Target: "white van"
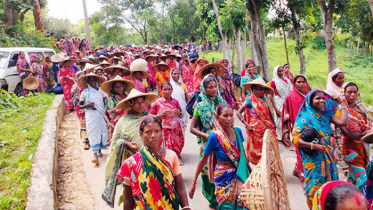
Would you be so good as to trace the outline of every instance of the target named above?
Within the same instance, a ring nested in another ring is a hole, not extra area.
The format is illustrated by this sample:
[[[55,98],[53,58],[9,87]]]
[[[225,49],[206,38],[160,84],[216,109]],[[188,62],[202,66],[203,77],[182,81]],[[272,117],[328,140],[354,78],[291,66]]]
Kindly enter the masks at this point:
[[[29,55],[35,53],[40,59],[40,64],[42,64],[43,59],[46,55],[50,56],[50,57],[56,53],[53,49],[47,48],[39,48],[23,47],[18,48],[0,48],[0,89],[4,89],[11,93],[14,93],[19,96],[23,94],[23,87],[20,78],[18,74],[16,65],[18,57],[19,52],[25,52],[25,57],[30,63]]]

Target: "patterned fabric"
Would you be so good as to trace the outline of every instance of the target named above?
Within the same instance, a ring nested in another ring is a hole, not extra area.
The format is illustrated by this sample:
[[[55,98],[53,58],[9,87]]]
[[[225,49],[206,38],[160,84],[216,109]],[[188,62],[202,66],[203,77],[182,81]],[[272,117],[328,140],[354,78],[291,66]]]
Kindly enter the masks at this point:
[[[164,72],[159,70],[157,71],[156,72],[156,76],[158,80],[157,79],[158,85],[158,91],[160,96],[162,96],[161,89],[161,85],[165,82],[170,82],[170,72],[167,68]]]
[[[305,190],[307,199],[307,203],[310,208],[312,207],[312,200],[314,195],[321,185],[329,181],[338,180],[338,173],[336,165],[333,158],[333,148],[330,141],[331,131],[331,118],[335,115],[337,108],[337,103],[332,99],[330,95],[325,94],[325,106],[322,111],[322,113],[318,112],[311,104],[310,98],[313,94],[323,91],[315,89],[309,92],[299,111],[293,130],[293,142],[298,148],[298,141],[303,130],[307,128],[315,128],[320,137],[320,140],[323,139],[326,149],[325,153],[316,152],[312,155],[307,155],[300,149],[305,175]]]
[[[105,104],[108,114],[109,114],[110,122],[116,125],[120,118],[127,113],[127,110],[122,110],[116,109],[117,104],[122,100],[126,98],[120,98],[120,96],[116,94],[112,94],[111,97],[108,97],[105,102]],[[110,135],[110,139],[111,139],[114,131],[114,129],[110,127],[109,130]],[[125,94],[126,97],[129,94]]]
[[[38,78],[39,82],[39,85],[37,89],[36,88],[37,92],[42,92],[42,90],[41,86],[44,85],[45,82],[43,69],[41,67],[37,62],[35,62],[31,64],[31,67],[35,73],[31,74],[35,77]]]
[[[366,174],[367,178],[366,185],[364,190],[365,194],[368,204],[368,209],[371,210],[373,209],[373,159],[371,159],[368,163],[368,164],[366,168]]]
[[[19,56],[16,64],[21,66],[21,67],[26,69],[30,69],[30,65],[26,59],[23,59],[20,57]],[[30,72],[26,72],[22,71],[17,67],[17,72],[19,76],[21,81],[25,80],[24,79],[28,77],[29,73]],[[23,95],[25,96],[30,92],[27,89],[23,89]]]
[[[178,116],[172,116],[167,116],[167,119],[159,119],[162,123],[162,127],[163,135],[167,149],[173,150],[179,158],[184,145],[184,137],[181,123]],[[180,105],[176,99],[172,98],[172,102],[168,100],[162,97],[153,102],[151,108],[149,112],[154,115],[159,114],[166,112],[170,112],[177,109],[180,109]]]
[[[60,68],[59,75],[59,80],[63,89],[64,96],[66,108],[68,110],[72,110],[74,107],[71,93],[71,89],[74,84],[75,84],[75,72],[73,68],[73,67],[70,66],[68,69],[66,66],[62,66],[64,67]],[[68,76],[71,78],[74,78],[71,82],[68,78],[64,78]]]
[[[155,76],[154,69],[153,65],[151,61],[147,61],[148,66],[149,76],[148,80],[153,84],[155,84],[156,80]],[[141,91],[140,89],[139,91]]]
[[[74,89],[76,85],[77,87],[76,93],[73,96],[74,105],[76,108],[76,112],[80,122],[80,138],[83,139],[83,143],[85,143],[89,142],[88,139],[88,137],[86,131],[86,126],[85,113],[85,109],[80,109],[79,107],[80,99],[79,101],[80,95],[84,90],[81,87],[76,84],[74,84],[72,88],[73,89]]]
[[[309,86],[306,78],[302,75],[297,75],[292,79],[293,89],[293,90],[285,99],[282,112],[282,133],[283,135],[292,131],[294,125],[298,114],[298,112],[306,97],[307,93],[311,90],[310,86]],[[299,152],[299,148],[297,147],[296,146],[297,163],[296,161],[295,169],[301,181],[305,180],[304,179],[304,172],[302,163],[302,159]],[[299,77],[300,77],[304,78],[306,82],[304,87],[302,91],[298,90],[295,86],[295,80]],[[289,146],[291,145],[290,140],[291,139],[286,139],[282,138],[283,141],[285,145]]]
[[[233,96],[234,92],[232,92],[232,85],[230,80],[225,80],[220,77],[219,78],[220,84],[222,85],[222,89],[223,91],[221,93],[222,97],[224,98],[228,105],[229,104],[233,109],[234,107],[234,100],[232,96]]]
[[[187,63],[183,63],[182,68],[182,77],[183,81],[185,84],[187,88],[188,92],[193,92],[193,74],[192,67],[188,61],[188,65],[185,64]]]
[[[146,145],[139,152],[132,156],[124,162],[117,176],[121,182],[125,179],[131,183],[131,186],[133,198],[136,204],[136,209],[143,210],[173,209],[177,210],[179,209],[180,199],[177,193],[175,186],[174,174],[170,163]]]
[[[94,103],[95,110],[90,109],[86,109],[85,113],[86,125],[87,135],[93,152],[95,153],[102,149],[106,149],[108,137],[107,136],[108,132],[107,131],[107,125],[104,118],[105,111],[104,98],[103,94],[99,91],[89,85],[83,90],[80,100],[85,102],[85,104]]]
[[[367,178],[366,173],[366,168],[369,161],[369,149],[367,144],[363,142],[359,139],[350,139],[342,135],[342,142],[341,147],[342,155],[344,160],[348,165],[348,176],[345,180],[355,185],[362,191],[364,191]],[[347,129],[351,132],[363,132],[370,129],[371,120],[369,118],[364,106],[362,105],[359,92],[356,103],[358,110],[353,110],[345,98],[345,88],[350,82],[343,84],[340,94],[343,99],[343,103],[346,105],[348,114],[348,122]],[[339,109],[336,114],[337,116],[341,116],[341,110]],[[336,139],[337,145],[340,145],[340,139]],[[337,128],[335,132],[339,132]]]
[[[344,181],[333,181],[324,184],[318,189],[313,198],[312,206],[312,210],[328,210],[326,209],[325,208],[325,201],[328,194],[330,190],[339,185],[349,185],[349,183]]]
[[[247,148],[247,152],[248,158],[251,163],[255,165],[258,163],[261,158],[264,132],[269,128],[275,137],[276,135],[275,127],[271,117],[268,105],[262,98],[259,98],[252,94],[246,101],[247,103],[251,103],[255,110],[257,114],[259,119],[250,117],[250,114],[247,115],[248,120],[254,131],[247,131],[248,133]]]
[[[249,74],[245,71],[246,72],[245,75],[246,76],[241,77],[241,88],[244,88],[243,85],[244,84],[252,81],[260,77],[260,75],[259,74],[255,75],[253,75]],[[248,95],[250,94],[250,91],[245,88],[245,92],[247,96]],[[241,99],[244,100],[246,99]]]
[[[201,58],[199,58],[196,62],[196,67],[194,72],[193,81],[193,92],[198,91],[196,90],[200,90],[200,85],[202,81],[203,80],[198,77],[198,73],[202,67],[203,66],[207,64],[205,60]],[[204,62],[202,66],[199,65],[199,63],[202,59]]]
[[[135,78],[134,79],[133,77],[132,82],[134,82],[135,86],[135,89],[141,92],[146,93],[146,88],[142,81],[138,80]]]
[[[170,83],[172,87],[173,91],[172,92],[172,98],[177,100],[179,104],[179,106],[183,115],[182,118],[179,118],[183,132],[184,133],[186,129],[188,122],[189,115],[187,114],[186,109],[187,104],[185,96],[185,92],[184,88],[181,86],[183,85],[181,77],[180,77],[179,81],[174,81],[172,77],[172,71],[171,69],[170,76]]]

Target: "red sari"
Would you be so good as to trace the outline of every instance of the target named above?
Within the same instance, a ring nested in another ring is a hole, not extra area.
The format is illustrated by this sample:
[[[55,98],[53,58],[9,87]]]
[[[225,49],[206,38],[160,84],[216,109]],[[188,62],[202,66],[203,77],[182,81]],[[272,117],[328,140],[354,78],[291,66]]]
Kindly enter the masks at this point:
[[[73,68],[73,67],[70,66],[68,69],[66,66],[64,66],[60,69],[59,76],[59,81],[61,82],[61,86],[63,87],[64,98],[66,107],[67,110],[71,110],[74,109],[73,99],[72,96],[71,91],[72,87],[75,83],[75,72]],[[67,78],[63,78],[66,77],[68,76],[74,80],[71,81]]]
[[[274,136],[277,136],[275,129],[275,125],[271,117],[268,105],[262,98],[258,98],[252,94],[246,101],[251,104],[255,111],[258,116],[259,120],[250,117],[250,114],[246,116],[248,117],[253,130],[254,131],[248,131],[247,152],[248,158],[251,163],[255,165],[258,163],[261,158],[262,153],[263,137],[266,130],[269,129],[271,130]]]
[[[194,72],[193,81],[193,92],[194,92],[200,89],[200,84],[202,81],[203,80],[198,77],[198,73],[202,67],[203,66],[207,64],[206,61],[201,58],[196,61],[196,67]],[[205,63],[201,66],[198,64],[200,60],[203,60],[204,62]]]
[[[299,110],[305,99],[307,94],[311,89],[307,82],[307,80],[304,76],[300,75],[296,75],[292,80],[293,90],[285,99],[283,106],[282,115],[282,135],[283,133],[282,141],[283,139],[285,145],[290,144],[284,137],[284,133],[285,134],[289,132],[289,136],[292,136],[291,133],[297,117]],[[304,179],[304,172],[302,163],[302,159],[298,148],[297,146],[296,149],[297,161],[295,167],[295,171],[302,182]],[[305,87],[302,91],[302,92],[297,89],[294,84],[295,83],[295,79],[299,77],[303,77],[306,81]]]
[[[193,92],[193,75],[192,66],[190,64],[188,65],[183,64],[182,67],[182,75],[183,81],[187,88],[188,92]]]
[[[168,114],[167,119],[159,119],[162,123],[162,128],[164,139],[166,144],[166,148],[174,151],[180,159],[180,154],[184,146],[184,137],[181,125],[180,120],[177,116],[173,116],[172,114]],[[163,97],[160,97],[156,101],[152,103],[152,106],[149,112],[154,115],[166,112],[166,113],[180,108],[179,102],[175,99],[173,97],[171,102]]]

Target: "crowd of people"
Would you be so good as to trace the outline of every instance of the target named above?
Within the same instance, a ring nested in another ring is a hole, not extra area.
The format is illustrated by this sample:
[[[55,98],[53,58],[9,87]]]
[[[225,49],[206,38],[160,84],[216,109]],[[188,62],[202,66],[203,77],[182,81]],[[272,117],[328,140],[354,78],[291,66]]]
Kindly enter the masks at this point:
[[[344,70],[339,68],[329,73],[326,90],[311,89],[305,75],[292,75],[289,64],[279,65],[273,69],[273,80],[261,77],[253,60],[247,60],[242,72],[235,75],[226,58],[214,63],[190,54],[196,52],[186,46],[112,46],[108,48],[100,46],[96,49],[86,49],[86,41],[60,41],[61,53],[45,58],[43,67],[38,66],[38,58],[31,55],[31,64],[20,54],[16,67],[22,80],[31,73],[40,79],[40,92],[45,90],[44,84],[52,86],[58,83],[62,87],[67,113],[75,110],[80,122],[80,134],[86,150],[92,149],[94,165],[99,163],[103,149],[110,148],[105,168],[105,188],[101,197],[113,208],[117,185],[124,184],[124,209],[190,209],[187,197],[193,198],[199,175],[202,180],[202,192],[208,201],[210,209],[248,209],[239,197],[242,186],[250,175],[251,167],[255,167],[261,159],[264,132],[268,130],[290,150],[295,152],[297,159],[293,173],[302,182],[309,209],[342,209],[347,205],[355,205],[356,209],[365,209],[372,204],[373,193],[368,144],[362,140],[364,136],[370,135],[372,123],[366,110],[360,99],[359,89],[355,83],[344,81]],[[200,159],[192,183],[187,193],[179,167],[183,165],[182,152],[184,146],[186,129],[190,120],[190,133],[195,135],[201,148],[199,152]],[[245,132],[234,126],[234,113],[245,128]],[[341,182],[337,168],[343,169],[346,180]],[[237,86],[232,78],[237,76],[242,78]],[[52,66],[57,66],[57,71],[51,71]],[[246,149],[242,144],[247,141]],[[235,90],[241,90],[238,95]]]

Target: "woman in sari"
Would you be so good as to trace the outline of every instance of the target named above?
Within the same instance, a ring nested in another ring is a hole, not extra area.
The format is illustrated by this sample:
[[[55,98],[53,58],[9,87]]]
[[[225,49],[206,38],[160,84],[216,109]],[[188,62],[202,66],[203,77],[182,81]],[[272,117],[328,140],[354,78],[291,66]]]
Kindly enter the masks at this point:
[[[348,122],[347,126],[336,127],[336,147],[341,150],[344,161],[348,164],[348,174],[346,180],[347,181],[357,186],[361,191],[365,190],[367,178],[366,171],[367,165],[369,161],[369,149],[367,144],[361,141],[361,139],[371,128],[372,122],[368,115],[368,113],[362,103],[360,97],[359,89],[355,83],[349,82],[343,85],[341,89],[341,95],[343,100],[342,104],[347,107],[348,118]],[[338,109],[336,115],[341,117],[341,109]],[[343,136],[339,135],[341,130],[342,132]]]
[[[241,95],[242,101],[246,100],[250,95],[250,91],[246,89],[243,85],[244,84],[252,81],[260,77],[260,75],[255,73],[255,70],[256,66],[254,62],[249,60],[245,65],[245,75],[241,77]]]
[[[44,73],[42,68],[39,64],[40,58],[35,54],[31,54],[30,56],[31,64],[30,62],[31,68],[31,69],[35,72],[31,74],[39,80],[39,85],[37,89],[38,92],[44,93],[45,91],[45,79]]]
[[[17,72],[19,76],[21,81],[23,82],[23,80],[27,78],[31,73],[35,73],[34,72],[31,68],[30,70],[30,66],[29,62],[25,59],[25,53],[21,51],[19,54],[18,59],[16,64],[17,68]],[[24,88],[23,91],[23,96],[26,96],[29,92],[28,90]]]
[[[274,106],[274,109],[276,113],[276,121],[275,119],[277,134],[278,141],[282,141],[282,112],[283,106],[285,99],[292,91],[292,86],[290,80],[285,77],[284,76],[284,71],[282,67],[283,66],[276,66],[273,70],[274,79],[270,82],[270,87],[274,90],[274,94],[273,95],[269,95],[271,101]]]
[[[118,104],[116,108],[120,110],[128,110],[128,113],[120,118],[115,127],[111,141],[109,152],[105,168],[105,183],[106,185],[102,197],[109,206],[113,207],[114,203],[116,188],[119,182],[116,176],[124,160],[136,153],[143,145],[138,130],[140,123],[145,117],[151,115],[145,110],[145,106],[150,104],[156,100],[158,96],[154,94],[143,93],[135,89],[132,89],[128,96]]]
[[[299,110],[305,99],[307,94],[311,89],[309,85],[305,76],[301,75],[296,75],[292,80],[293,90],[285,99],[282,112],[282,140],[285,146],[289,148],[292,144],[290,140],[290,136],[298,114]],[[294,168],[293,175],[299,178],[303,183],[304,179],[304,172],[302,163],[302,159],[300,155],[298,147],[296,147],[297,161]]]
[[[49,56],[47,55],[46,55],[43,60],[43,70],[46,80],[49,90],[53,88],[55,85],[55,76],[51,70],[52,66],[52,64]]]
[[[237,100],[235,96],[234,89],[233,91],[231,80],[229,80],[229,73],[225,70],[223,74],[219,77],[218,78],[222,86],[222,90],[221,94],[224,100],[233,108],[235,108],[236,103],[237,105]]]
[[[348,121],[347,112],[347,107],[342,104],[341,118],[335,115],[338,106],[337,102],[333,100],[331,96],[320,90],[315,89],[309,92],[299,111],[292,133],[294,145],[300,149],[305,175],[305,180],[304,184],[308,207],[312,209],[312,200],[317,190],[326,182],[338,180],[338,171],[333,156],[333,148],[330,141],[331,133],[331,123],[341,126],[346,126]],[[314,130],[316,134],[312,141],[307,141],[300,136],[308,130]]]
[[[183,117],[179,119],[181,123],[183,132],[185,135],[185,131],[188,123],[188,115],[186,111],[187,101],[188,103],[189,99],[187,88],[186,86],[182,81],[180,75],[180,70],[176,68],[175,68],[171,70],[171,76],[170,83],[172,87],[173,91],[171,96],[178,101],[181,109],[182,116]]]
[[[99,162],[98,158],[102,158],[103,156],[100,149],[106,149],[107,145],[107,125],[110,121],[106,114],[105,101],[106,100],[105,93],[101,90],[99,88],[98,84],[103,82],[106,79],[92,73],[83,76],[79,78],[77,82],[80,87],[85,89],[80,95],[79,104],[79,109],[85,109],[86,128],[88,137],[94,156],[92,163],[98,164]]]
[[[135,84],[135,88],[139,91],[145,93],[146,93],[149,91],[148,84],[145,80],[149,78],[148,68],[147,63],[142,59],[138,59],[133,62],[132,63],[130,67],[131,75],[131,81]]]
[[[215,186],[215,194],[217,198],[218,205],[218,209],[236,210],[241,209],[247,209],[239,198],[243,183],[246,181],[250,173],[244,149],[243,143],[244,139],[240,128],[234,127],[234,120],[233,109],[227,104],[220,104],[217,109],[215,116],[217,122],[216,126],[212,131],[207,141],[206,146],[203,152],[203,156],[200,160],[197,166],[196,172],[189,191],[189,195],[192,200],[196,187],[196,183],[199,175],[206,164],[209,158],[212,158],[209,165],[209,177]]]
[[[343,181],[333,181],[325,184],[321,186],[315,194],[312,204],[312,210],[352,210],[350,209],[357,210],[367,210],[368,208],[366,200],[363,193],[355,186],[347,182]]]
[[[182,66],[182,79],[185,84],[187,89],[189,93],[192,93],[193,91],[193,72],[192,67],[187,57],[185,57]]]
[[[202,96],[202,101],[196,105],[194,110],[193,117],[190,127],[190,132],[197,136],[198,142],[201,146],[200,153],[200,158],[202,158],[205,147],[210,134],[216,125],[216,120],[214,116],[217,106],[221,103],[226,103],[222,97],[218,95],[218,85],[215,78],[207,74],[202,81],[200,85],[201,92]],[[209,208],[214,209],[218,209],[218,204],[216,200],[215,192],[215,188],[214,184],[210,182],[207,171],[208,171],[208,167],[205,165],[204,170],[201,174],[202,182],[202,192],[203,194],[209,202]]]
[[[340,94],[340,90],[342,86],[344,83],[344,70],[340,68],[336,68],[338,69],[335,69],[328,74],[328,77],[327,84],[325,92],[330,95],[334,97],[338,97]]]
[[[248,137],[247,144],[247,151],[248,159],[252,164],[256,165],[261,158],[264,132],[268,129],[276,136],[275,126],[273,118],[270,112],[267,100],[263,95],[264,93],[271,94],[273,93],[273,89],[267,86],[262,78],[257,79],[243,85],[248,90],[253,91],[249,98],[246,99],[244,103],[240,108],[237,113],[238,118],[245,126],[247,133]],[[245,117],[247,117],[246,122],[241,113],[246,110],[250,113]]]
[[[80,138],[83,139],[83,143],[85,144],[84,150],[89,150],[89,146],[90,148],[88,137],[86,131],[86,130],[85,109],[80,109],[79,106],[79,101],[81,93],[84,91],[84,88],[82,88],[76,83],[75,83],[72,88],[71,92],[73,96],[73,103],[76,108],[76,112],[80,122]],[[85,72],[83,71],[78,71],[76,74],[76,80],[85,75]]]
[[[125,79],[126,79],[126,77],[131,75],[131,71],[121,66],[110,66],[105,68],[104,69],[105,73],[109,74],[108,75],[108,80],[112,80],[113,79],[117,76],[119,76]]]
[[[282,67],[284,71],[284,77],[288,79],[288,80],[292,80],[294,77],[290,70],[290,65],[287,63],[286,63],[282,65]]]
[[[145,146],[138,152],[126,160],[124,162],[117,176],[120,182],[124,183],[124,202],[123,209],[141,209],[145,210],[172,209],[176,210],[180,209],[185,210],[192,210],[189,206],[187,195],[183,182],[182,175],[179,168],[179,164],[176,153],[171,150],[166,149],[162,147],[162,124],[157,118],[150,116],[142,120],[138,130]]]
[[[74,108],[71,91],[72,86],[75,84],[75,72],[72,66],[70,65],[72,65],[74,61],[73,59],[69,57],[65,57],[63,61],[60,64],[61,67],[59,73],[59,80],[63,89],[64,97],[67,113],[71,112]]]
[[[154,57],[156,56],[152,55],[147,55],[145,59],[147,63],[147,71],[150,73],[148,79],[149,85],[151,90],[154,90],[156,85],[156,79],[155,75],[154,66],[153,68],[155,62],[154,61]],[[132,72],[132,69],[131,70]]]
[[[106,110],[107,110],[109,117],[110,121],[109,125],[108,123],[110,136],[109,138],[111,143],[111,138],[116,124],[121,117],[125,114],[126,114],[125,110],[118,110],[116,107],[118,103],[122,100],[126,98],[129,93],[135,86],[131,81],[124,79],[119,76],[117,76],[112,80],[104,82],[101,86],[101,89],[107,93],[110,97],[108,97],[105,101]]]
[[[182,122],[181,124],[180,119],[183,115],[179,103],[176,99],[171,97],[173,90],[172,86],[169,82],[164,82],[161,87],[162,94],[163,96],[159,98],[153,103],[149,112],[157,117],[162,123],[162,129],[163,135],[165,142],[166,148],[174,151],[177,155],[181,164],[183,164],[181,157],[181,152],[184,146],[184,136],[182,126],[183,128]]]
[[[202,80],[199,76],[200,69],[205,65],[209,63],[205,60],[201,58],[199,58],[196,62],[196,67],[194,71],[193,82],[193,92],[198,91],[196,90],[200,90],[200,85],[202,81]]]
[[[156,74],[158,90],[159,95],[161,96],[161,87],[164,82],[169,82],[170,80],[170,73],[169,66],[165,63],[161,61],[160,63],[155,65],[154,67],[156,70]]]

